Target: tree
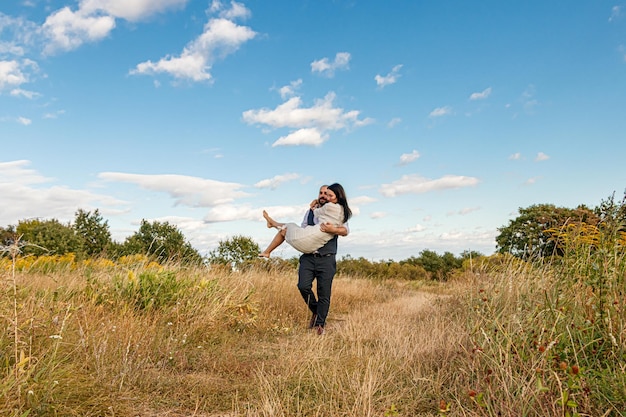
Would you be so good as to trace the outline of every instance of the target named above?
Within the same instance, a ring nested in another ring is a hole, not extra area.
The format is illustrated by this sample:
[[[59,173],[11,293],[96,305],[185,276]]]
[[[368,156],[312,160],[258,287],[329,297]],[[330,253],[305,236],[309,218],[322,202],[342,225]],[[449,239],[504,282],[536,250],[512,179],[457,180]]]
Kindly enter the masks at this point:
[[[77,236],[79,237],[81,246],[81,252],[87,256],[94,256],[104,254],[108,246],[112,243],[111,239],[111,235],[107,221],[104,221],[97,208],[93,213],[80,209],[76,212],[73,227]]]
[[[249,237],[238,235],[223,241],[220,240],[217,248],[209,254],[208,259],[210,263],[228,265],[236,268],[240,266],[246,261],[250,261],[257,258],[260,251],[258,244],[256,243]]]
[[[422,268],[429,273],[431,279],[440,280],[447,280],[452,271],[461,267],[462,263],[462,259],[456,257],[450,252],[445,252],[442,256],[431,250],[424,250],[420,252],[419,257],[411,257],[399,263],[404,264],[416,265]]]
[[[17,236],[13,226],[9,226],[5,228],[1,227],[0,228],[0,245],[3,246],[9,246],[14,243],[15,240]]]
[[[23,245],[22,250],[22,254],[31,254],[37,256],[47,254],[62,255],[70,252],[75,253],[80,249],[80,242],[71,226],[62,224],[57,219],[47,220],[43,220],[34,219],[30,220],[20,221],[16,229],[17,236],[22,236],[20,241]]]
[[[170,261],[175,262],[183,262],[200,263],[202,259],[201,255],[191,245],[177,227],[166,222],[161,222],[155,221],[150,223],[143,219],[138,231],[126,239],[123,245],[123,254],[143,254],[155,257],[157,261],[162,263]]]
[[[615,202],[615,193],[606,199],[602,200],[599,206],[595,208],[594,213],[598,216],[599,220],[604,226],[606,228],[622,232],[626,231],[626,191],[621,201]]]
[[[496,238],[497,245],[496,250],[500,253],[509,253],[521,259],[528,259],[559,254],[556,244],[548,230],[560,228],[569,222],[582,222],[595,225],[598,221],[597,215],[583,204],[574,209],[560,207],[550,204],[541,204],[519,209],[519,217],[509,221],[507,226],[498,228],[499,234]]]

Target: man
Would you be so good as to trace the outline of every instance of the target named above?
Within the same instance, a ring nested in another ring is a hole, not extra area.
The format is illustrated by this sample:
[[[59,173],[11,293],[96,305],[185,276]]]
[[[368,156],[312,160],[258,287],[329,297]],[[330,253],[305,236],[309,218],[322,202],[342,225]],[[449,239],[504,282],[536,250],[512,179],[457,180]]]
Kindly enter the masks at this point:
[[[323,335],[326,320],[330,306],[330,302],[333,278],[336,272],[337,236],[348,236],[349,230],[347,226],[334,226],[329,223],[324,223],[319,225],[321,230],[336,235],[315,253],[301,255],[299,259],[298,278],[298,288],[312,314],[308,327],[316,331],[318,335]],[[327,203],[327,184],[320,187],[318,198],[311,203],[311,208],[307,212],[301,226],[318,224],[318,220],[313,216],[313,208]],[[313,280],[316,280],[317,298],[312,289]]]

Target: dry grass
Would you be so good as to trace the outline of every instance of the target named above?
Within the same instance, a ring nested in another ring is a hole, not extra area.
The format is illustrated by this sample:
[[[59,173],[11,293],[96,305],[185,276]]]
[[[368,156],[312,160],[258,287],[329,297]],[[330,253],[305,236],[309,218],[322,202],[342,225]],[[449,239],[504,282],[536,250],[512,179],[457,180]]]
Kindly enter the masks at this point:
[[[10,416],[203,416],[207,417],[342,416],[419,416],[564,415],[565,407],[555,407],[555,399],[538,390],[535,369],[542,366],[546,373],[553,372],[552,363],[532,349],[522,364],[513,352],[514,338],[537,317],[523,313],[527,302],[550,290],[549,275],[511,264],[502,274],[468,273],[446,284],[389,281],[385,282],[337,277],[333,289],[333,299],[326,334],[320,337],[306,329],[309,313],[296,288],[296,271],[231,273],[173,267],[162,271],[148,270],[148,279],[163,283],[161,287],[152,287],[147,295],[139,290],[143,269],[67,269],[45,273],[4,271],[4,298],[12,301],[12,279],[16,284],[17,318],[10,303],[2,303],[0,314],[6,327],[0,338],[2,372],[0,414]],[[581,404],[591,399],[571,390]],[[169,284],[177,291],[173,299],[166,290]],[[618,415],[619,403],[605,415]],[[176,282],[168,281],[168,273],[176,275]],[[597,410],[593,403],[585,405],[587,410]],[[15,350],[22,359],[13,360]]]

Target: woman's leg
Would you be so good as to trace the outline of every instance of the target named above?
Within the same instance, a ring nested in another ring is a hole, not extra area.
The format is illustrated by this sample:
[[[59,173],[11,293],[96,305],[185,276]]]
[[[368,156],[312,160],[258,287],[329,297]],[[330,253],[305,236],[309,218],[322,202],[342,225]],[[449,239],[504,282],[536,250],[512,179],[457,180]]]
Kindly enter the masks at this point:
[[[274,228],[281,229],[284,224],[285,223],[281,223],[277,222],[269,216],[267,212],[264,209],[263,214],[263,216],[266,220],[268,229],[269,228]]]
[[[286,229],[280,229],[273,239],[267,248],[257,256],[262,257],[269,258],[271,253],[271,252],[283,243],[285,239]],[[269,225],[269,220],[268,223]],[[267,226],[270,227],[272,226]]]

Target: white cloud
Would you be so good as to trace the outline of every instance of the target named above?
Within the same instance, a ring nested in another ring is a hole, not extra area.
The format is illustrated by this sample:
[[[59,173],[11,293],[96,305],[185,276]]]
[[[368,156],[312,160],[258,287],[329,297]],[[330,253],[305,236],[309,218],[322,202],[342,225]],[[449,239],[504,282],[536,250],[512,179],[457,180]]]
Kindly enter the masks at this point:
[[[37,33],[39,26],[32,22],[22,18],[9,16],[0,12],[0,54],[4,55],[20,57],[24,56],[30,46],[34,43],[35,35]]]
[[[387,126],[390,128],[392,128],[394,127],[398,124],[401,123],[402,120],[403,119],[395,117],[397,118],[393,118],[388,122]]]
[[[543,177],[536,176],[538,177],[534,177],[527,179],[524,183],[524,185],[532,185],[534,184],[542,178]]]
[[[407,232],[412,233],[417,233],[426,230],[426,229],[423,225],[417,224],[419,225],[416,225],[407,229]]]
[[[399,72],[403,65],[400,64],[393,67],[392,71],[388,74],[384,76],[378,75],[375,76],[375,80],[378,86],[382,88],[388,85],[395,84],[400,76]]]
[[[32,99],[40,96],[40,94],[36,92],[26,90],[19,88],[17,88],[10,91],[10,95],[16,97],[24,97],[28,99]]]
[[[262,210],[265,209],[272,217],[278,221],[286,222],[291,221],[300,224],[304,214],[308,208],[306,205],[302,206],[272,206],[260,208],[251,207],[246,205],[236,205],[225,204],[212,207],[203,219],[206,223],[211,223],[244,220],[256,220],[266,223],[262,216]],[[272,238],[275,232],[268,234],[268,241]]]
[[[0,60],[0,92],[5,89],[10,89],[14,90],[23,84],[30,82],[30,73],[38,71],[38,66],[34,61],[27,59],[22,60]]]
[[[476,211],[478,211],[482,208],[478,207],[468,207],[461,209],[459,212],[460,215],[466,215]]]
[[[622,10],[622,6],[613,6],[611,10],[611,14],[608,20],[610,22],[619,18],[620,16],[621,18]]]
[[[383,218],[387,216],[387,213],[385,212],[376,211],[378,212],[373,212],[370,214],[370,218],[373,219],[378,219]]]
[[[529,85],[526,89],[522,94],[520,99],[523,107],[526,112],[531,113],[533,112],[535,107],[539,105],[539,101],[535,97],[536,93],[536,89],[534,85]]]
[[[27,126],[31,124],[32,122],[32,120],[24,117],[22,117],[21,116],[17,118],[17,122],[25,126]]]
[[[31,161],[23,160],[7,162],[0,162],[0,194],[4,203],[0,206],[0,224],[4,225],[15,224],[19,221],[32,218],[56,219],[60,221],[69,221],[73,219],[77,208],[93,209],[102,206],[113,206],[125,203],[111,197],[97,194],[84,190],[79,190],[53,185],[54,179],[45,177],[29,167]]]
[[[302,79],[297,79],[299,80],[293,81],[288,85],[281,87],[279,90],[280,95],[283,100],[293,97],[296,93],[299,88],[302,84]]]
[[[243,113],[243,121],[249,124],[259,124],[268,126],[272,128],[290,128],[295,130],[275,141],[273,146],[290,145],[310,145],[317,146],[328,140],[327,131],[331,131],[354,128],[371,123],[371,119],[358,120],[359,111],[346,111],[333,105],[335,94],[331,92],[322,99],[316,100],[313,106],[308,108],[302,108],[302,101],[300,97],[294,97],[281,104],[274,110],[265,108],[257,110],[248,110]]]
[[[105,172],[98,174],[98,178],[111,182],[122,182],[135,184],[144,189],[165,193],[171,196],[175,201],[178,206],[178,204],[190,207],[209,207],[231,203],[236,199],[248,196],[246,192],[239,191],[244,185],[236,183],[229,183],[194,177],[179,175],[161,174],[163,175],[149,175],[133,174],[114,172]]]
[[[257,188],[266,188],[275,189],[283,183],[294,180],[300,178],[300,175],[295,173],[289,173],[282,175],[277,175],[272,178],[262,180],[253,185]]]
[[[246,8],[244,4],[234,1],[230,2],[231,7],[228,9],[221,9],[219,16],[226,19],[230,20],[239,19],[237,18],[245,19],[250,18],[251,14],[250,10]],[[216,7],[213,6],[221,2],[214,2],[211,7],[211,10],[216,10]]]
[[[463,176],[447,175],[441,178],[432,180],[415,174],[402,176],[400,179],[388,184],[383,184],[378,191],[385,197],[393,197],[405,194],[419,194],[437,190],[452,189],[476,186],[479,182],[478,178]]]
[[[443,107],[435,108],[429,115],[430,118],[442,117],[443,116],[448,115],[452,113],[452,108],[449,106],[445,106]]]
[[[491,87],[490,87],[480,92],[472,93],[470,96],[470,100],[481,100],[485,99],[489,97],[492,91]]]
[[[322,134],[317,128],[303,128],[292,132],[285,136],[281,137],[272,144],[272,147],[281,146],[297,146],[302,145],[319,146],[328,140],[329,136],[326,134]]]
[[[44,54],[53,54],[60,50],[65,51],[76,49],[84,43],[98,41],[108,36],[115,26],[115,18],[108,15],[91,15],[81,9],[75,12],[68,7],[64,7],[48,16],[42,27],[42,30],[49,41],[44,50]]]
[[[82,0],[79,11],[84,14],[93,15],[100,13],[131,21],[137,21],[172,8],[181,8],[186,4],[188,0],[90,0]]]
[[[231,20],[223,18],[212,18],[205,24],[204,31],[199,37],[187,45],[179,56],[167,56],[156,62],[146,61],[139,64],[129,73],[148,75],[160,73],[166,73],[177,79],[185,79],[197,82],[212,80],[210,71],[215,61],[235,52],[241,45],[255,37],[257,33],[248,27],[239,25]],[[242,6],[238,3],[233,2],[231,12],[226,11],[224,16],[242,17],[248,15],[241,10]]]
[[[43,118],[46,119],[55,119],[59,117],[61,115],[65,113],[65,110],[57,110],[59,111],[44,114]]]
[[[415,150],[408,154],[402,154],[400,157],[400,165],[406,165],[418,159],[420,156],[419,152]]]
[[[345,70],[349,68],[349,62],[351,58],[351,54],[346,52],[337,53],[333,62],[330,62],[328,58],[324,58],[311,63],[311,69],[313,73],[319,73],[322,75],[329,77],[333,77],[336,70]]]
[[[539,152],[536,157],[535,160],[537,162],[545,161],[551,158],[546,154],[542,152]]]
[[[188,0],[81,0],[76,11],[67,6],[53,12],[46,19],[41,29],[48,42],[44,49],[44,54],[53,54],[59,51],[69,51],[77,48],[85,43],[99,41],[107,37],[116,26],[116,19],[122,19],[130,21],[137,21],[172,8],[184,6]]]
[[[26,160],[15,160],[17,161],[4,162],[0,162],[0,183],[8,183],[10,182],[21,185],[25,185],[40,184],[52,181],[51,180],[42,176],[35,171],[27,168],[30,164],[30,161]]]
[[[510,155],[508,159],[513,160],[520,160],[522,157],[521,153],[518,152],[511,155]]]
[[[358,197],[351,198],[349,199],[350,205],[362,205],[374,203],[374,202],[378,201],[377,199],[369,196],[356,196]]]

